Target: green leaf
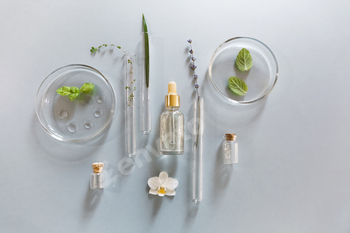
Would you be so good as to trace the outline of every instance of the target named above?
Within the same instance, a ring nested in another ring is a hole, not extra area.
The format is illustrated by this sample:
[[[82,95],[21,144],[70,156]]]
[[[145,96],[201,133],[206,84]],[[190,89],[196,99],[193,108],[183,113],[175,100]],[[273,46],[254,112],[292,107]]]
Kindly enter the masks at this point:
[[[80,89],[81,92],[85,94],[89,93],[95,86],[94,84],[90,83],[85,83],[85,85],[84,83]]]
[[[71,94],[72,93],[80,93],[80,89],[77,87],[74,86],[70,87]]]
[[[145,67],[146,83],[147,89],[149,86],[149,65],[150,67],[149,60],[149,42],[148,31],[146,21],[144,17],[144,15],[142,15],[143,27],[144,31],[145,47]]]
[[[58,89],[57,90],[56,92],[62,96],[70,95],[71,94],[71,90],[70,87],[66,86],[65,86],[63,87],[62,87]]]
[[[247,93],[248,89],[248,88],[245,82],[242,80],[234,76],[229,78],[228,83],[230,90],[235,94],[239,96],[243,96]]]
[[[73,93],[69,95],[69,99],[72,101],[77,98],[77,96],[81,93]]]
[[[243,48],[244,49],[241,49],[237,56],[236,61],[237,68],[241,71],[248,71],[253,65],[253,61],[249,51],[247,49]]]

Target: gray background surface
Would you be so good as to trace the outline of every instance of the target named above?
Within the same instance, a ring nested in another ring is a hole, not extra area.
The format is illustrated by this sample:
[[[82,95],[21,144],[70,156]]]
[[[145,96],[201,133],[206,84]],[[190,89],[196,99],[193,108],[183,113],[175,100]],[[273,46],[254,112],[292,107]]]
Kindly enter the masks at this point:
[[[106,1],[41,1],[1,0],[0,5],[0,45],[1,102],[0,161],[0,232],[242,232],[276,233],[285,232],[350,233],[350,147],[349,140],[350,60],[349,56],[350,26],[350,1],[273,1],[269,0],[205,1]],[[196,57],[201,90],[205,99],[204,171],[204,200],[199,206],[191,203],[190,175],[191,163],[190,140],[186,140],[186,152],[183,156],[157,158],[152,155],[152,161],[140,160],[127,175],[122,175],[117,166],[124,157],[124,131],[122,54],[118,51],[90,56],[89,47],[105,43],[115,43],[132,52],[137,51],[140,35],[142,13],[145,13],[155,45],[152,84],[153,133],[148,137],[139,135],[140,150],[148,144],[156,149],[156,140],[159,136],[158,124],[168,81],[177,81],[182,103],[181,108],[188,120],[191,113],[193,86],[188,66],[188,38],[192,38]],[[62,143],[50,137],[41,127],[35,115],[34,105],[36,92],[43,79],[51,72],[59,67],[74,63],[89,64],[101,71],[112,83],[118,97],[116,114],[110,127],[101,138],[87,143],[73,144]],[[259,105],[246,108],[233,107],[221,101],[213,91],[206,76],[210,58],[216,47],[224,41],[235,36],[250,36],[265,42],[276,55],[280,70],[278,82],[269,97]],[[148,195],[147,179],[164,171],[179,180],[176,197],[160,197]],[[232,132],[238,134],[240,163],[231,167],[223,166],[219,153],[223,133]],[[106,172],[113,182],[102,192],[91,192],[88,186],[93,161],[104,161],[108,163]]]

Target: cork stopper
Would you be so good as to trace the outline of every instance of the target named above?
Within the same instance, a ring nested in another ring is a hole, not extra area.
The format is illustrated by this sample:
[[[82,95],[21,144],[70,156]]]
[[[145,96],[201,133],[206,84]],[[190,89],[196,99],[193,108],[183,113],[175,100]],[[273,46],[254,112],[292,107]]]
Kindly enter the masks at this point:
[[[236,139],[236,134],[225,134],[225,136],[226,140],[231,141],[237,140]]]
[[[92,166],[94,173],[102,173],[102,172],[104,165],[102,162],[96,162],[92,164]]]

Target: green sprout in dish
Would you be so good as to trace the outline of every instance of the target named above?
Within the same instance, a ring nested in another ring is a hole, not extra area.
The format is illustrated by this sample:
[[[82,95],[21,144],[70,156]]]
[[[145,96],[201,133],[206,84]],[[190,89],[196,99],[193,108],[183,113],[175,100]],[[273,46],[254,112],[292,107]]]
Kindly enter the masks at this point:
[[[73,87],[64,86],[60,88],[58,88],[56,92],[62,96],[69,96],[69,99],[72,101],[77,98],[80,94],[81,93],[87,94],[91,92],[94,89],[95,85],[91,83],[86,83],[82,85],[80,89],[78,87],[72,86]]]

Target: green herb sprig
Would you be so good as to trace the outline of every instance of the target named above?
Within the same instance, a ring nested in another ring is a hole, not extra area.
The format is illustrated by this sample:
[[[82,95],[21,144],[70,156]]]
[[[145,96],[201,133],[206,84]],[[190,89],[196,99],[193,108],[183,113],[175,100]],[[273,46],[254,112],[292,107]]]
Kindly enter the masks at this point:
[[[82,85],[80,89],[78,87],[72,86],[73,87],[64,86],[60,88],[58,88],[56,92],[62,96],[69,96],[69,99],[72,101],[77,98],[80,94],[81,93],[87,94],[91,92],[94,89],[95,85],[91,83],[86,83]]]
[[[134,97],[135,97],[133,93],[136,89],[136,87],[134,87],[133,86],[133,91],[132,90],[132,88],[130,86],[137,80],[135,79],[129,83],[127,87],[126,85],[125,89],[129,90],[132,91],[132,92],[127,98],[128,98],[128,106],[129,106],[133,107],[133,103]]]
[[[134,92],[136,89],[136,87],[131,88],[131,84],[133,84],[137,80],[132,78],[133,76],[133,64],[127,52],[120,47],[122,46],[117,46],[113,44],[103,44],[97,47],[91,47],[90,52],[93,54],[97,52],[103,47],[115,47],[122,51],[124,53],[128,60],[127,61],[130,66],[131,80],[129,84],[124,88],[127,90],[128,90],[132,91],[130,95],[128,97],[128,106],[134,107],[133,106],[133,102],[135,95],[134,97]]]
[[[149,70],[150,66],[149,61],[149,39],[147,26],[145,18],[143,13],[142,17],[143,25],[144,35],[144,39],[145,45],[144,43],[145,49],[145,66],[146,84],[147,88],[149,88]]]
[[[101,47],[107,47],[109,46],[114,47],[118,47],[116,48],[121,49],[121,46],[117,46],[113,44],[103,44],[97,47],[91,47],[90,52],[93,53],[97,52]],[[123,50],[123,51],[125,54],[127,53]]]

